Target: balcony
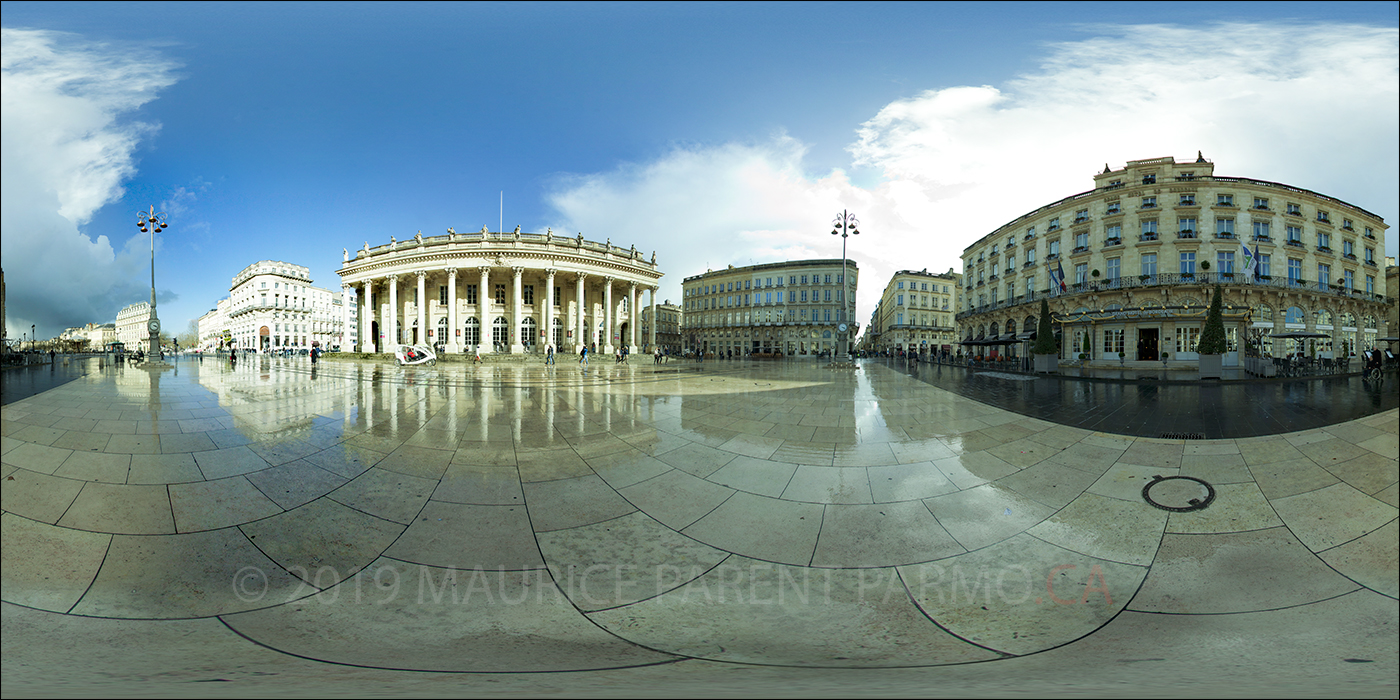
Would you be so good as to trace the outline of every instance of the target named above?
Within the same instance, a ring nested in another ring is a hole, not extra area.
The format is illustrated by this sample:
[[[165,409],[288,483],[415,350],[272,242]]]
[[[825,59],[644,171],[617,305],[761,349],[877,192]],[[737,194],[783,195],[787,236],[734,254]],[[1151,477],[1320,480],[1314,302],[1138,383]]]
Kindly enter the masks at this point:
[[[1301,240],[1291,239],[1286,241],[1286,245],[1299,248],[1305,248],[1305,247]]]
[[[1080,218],[1076,218],[1072,221],[1075,224],[1089,223],[1089,217],[1081,217]]]
[[[1363,263],[1364,265],[1372,267],[1377,267],[1377,264],[1374,259],[1366,259]]]
[[[1272,243],[1271,237],[1266,235],[1253,235],[1253,240],[1257,242]]]
[[[1140,210],[1147,209],[1154,209],[1158,207],[1155,202],[1151,203],[1147,202],[1143,202],[1139,208]]]
[[[1028,241],[1033,239],[1036,237],[1034,233],[1027,233],[1022,239]]]
[[[1061,257],[1059,253],[1051,253],[1046,256],[1046,262],[1050,261],[1057,260]]]
[[[1291,208],[1286,211],[1286,215],[1292,216],[1296,216],[1301,217],[1302,215],[1300,210]]]
[[[1373,232],[1367,231],[1369,232],[1367,232],[1363,234],[1365,238],[1368,238],[1373,240],[1377,239]]]
[[[1106,210],[1105,212],[1105,216],[1110,216],[1121,215],[1122,211],[1121,207],[1114,207]]]
[[[1155,234],[1140,234],[1140,242],[1155,242],[1159,240],[1158,235],[1154,233]]]
[[[1028,261],[1023,264],[1023,269],[1028,269],[1034,267],[1037,263],[1034,261]]]
[[[1075,254],[1086,253],[1090,252],[1090,248],[1087,246],[1076,246],[1072,251],[1071,255]]]
[[[1194,239],[1198,237],[1195,231],[1184,230],[1178,232],[1177,237],[1179,239]]]
[[[1009,249],[1015,247],[1016,243],[1015,239],[1012,238],[1007,241],[1006,247],[1009,251]]]
[[[1111,238],[1105,240],[1104,247],[1110,247],[1119,246],[1123,244],[1122,238]]]
[[[1352,253],[1345,253],[1342,257],[1346,259],[1354,261],[1357,260],[1357,256]]]
[[[1332,254],[1332,249],[1328,246],[1322,245],[1316,246],[1316,252],[1328,254]]]
[[[1235,240],[1236,238],[1235,234],[1228,232],[1218,232],[1215,234],[1215,238],[1218,239]]]

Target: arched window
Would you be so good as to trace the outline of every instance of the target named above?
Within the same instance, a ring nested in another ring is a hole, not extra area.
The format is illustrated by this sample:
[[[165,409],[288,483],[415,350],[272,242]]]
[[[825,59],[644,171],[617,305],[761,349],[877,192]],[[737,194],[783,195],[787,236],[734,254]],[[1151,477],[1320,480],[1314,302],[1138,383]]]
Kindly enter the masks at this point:
[[[1326,309],[1322,309],[1317,312],[1317,325],[1320,327],[1326,327],[1330,328],[1333,324],[1333,317],[1331,312]]]
[[[990,326],[989,333],[991,337],[995,337],[999,335],[998,331],[999,327],[997,323],[993,322]]]
[[[1376,317],[1372,315],[1367,315],[1364,319],[1364,328],[1368,331],[1373,331],[1377,330],[1378,326]]]
[[[557,317],[553,319],[553,343],[556,349],[562,347],[564,336],[564,325],[562,320]]]
[[[469,346],[475,346],[481,344],[481,332],[480,321],[475,317],[470,317],[465,321],[464,336],[464,343]]]
[[[445,317],[439,319],[434,340],[435,344],[444,344],[450,341],[448,319]]]
[[[1356,326],[1356,320],[1354,315],[1350,312],[1344,312],[1341,316],[1341,325],[1345,328],[1355,330]]]
[[[1261,304],[1254,307],[1254,320],[1257,321],[1274,322],[1274,312],[1272,307]]]
[[[1006,327],[1005,332],[1013,334],[1017,332],[1016,329],[1016,323],[1013,319],[1006,321]]]
[[[1300,307],[1292,306],[1285,311],[1285,322],[1291,324],[1304,324],[1304,312]]]
[[[509,346],[509,327],[508,323],[504,317],[498,317],[493,321],[492,330],[493,346],[500,348]]]
[[[530,345],[537,343],[537,321],[532,317],[527,316],[522,319],[520,330],[520,337],[523,344]]]

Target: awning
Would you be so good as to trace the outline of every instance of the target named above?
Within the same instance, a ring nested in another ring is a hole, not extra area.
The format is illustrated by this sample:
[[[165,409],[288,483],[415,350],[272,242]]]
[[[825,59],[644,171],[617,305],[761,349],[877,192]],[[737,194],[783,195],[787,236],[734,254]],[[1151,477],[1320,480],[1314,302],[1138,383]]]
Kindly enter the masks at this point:
[[[1268,337],[1276,338],[1293,339],[1303,339],[1330,338],[1330,335],[1312,332],[1300,331],[1291,331],[1286,333],[1276,334],[1272,334]]]

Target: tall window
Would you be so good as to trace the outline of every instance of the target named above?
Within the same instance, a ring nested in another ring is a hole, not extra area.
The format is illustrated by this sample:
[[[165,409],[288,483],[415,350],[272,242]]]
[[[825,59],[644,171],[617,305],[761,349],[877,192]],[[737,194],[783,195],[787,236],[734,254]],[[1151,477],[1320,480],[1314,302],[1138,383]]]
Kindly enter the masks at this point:
[[[1036,261],[1036,252],[1035,248],[1027,248],[1026,253],[1026,265],[1033,265]]]
[[[475,317],[471,317],[465,320],[464,337],[464,341],[467,345],[472,346],[481,344],[481,334],[480,321]]]
[[[1330,234],[1324,231],[1318,231],[1317,236],[1317,245],[1319,249],[1326,249],[1330,250]]]
[[[1252,223],[1253,230],[1253,234],[1256,240],[1268,240],[1269,238],[1270,222],[1264,221],[1256,221]]]
[[[1087,263],[1083,263],[1075,265],[1075,284],[1085,284],[1088,280],[1088,267]]]
[[[1184,275],[1189,274],[1194,274],[1196,263],[1194,251],[1180,252],[1180,267],[1179,272]]]
[[[1048,254],[1051,256],[1058,256],[1060,253],[1060,241],[1056,240],[1050,242],[1049,245]]]
[[[1150,276],[1155,276],[1157,273],[1157,253],[1148,253],[1141,256],[1141,275]]]
[[[504,305],[506,302],[506,285],[497,283],[494,287],[494,298],[496,303]]]
[[[1317,267],[1317,280],[1320,286],[1326,286],[1330,284],[1330,265],[1320,264]]]
[[[1087,249],[1088,245],[1088,237],[1089,235],[1087,231],[1083,231],[1076,234],[1075,240],[1076,250]]]
[[[1105,231],[1106,233],[1106,239],[1110,241],[1117,241],[1121,239],[1122,235],[1122,228],[1120,224],[1115,224],[1106,227]]]
[[[1286,240],[1291,243],[1301,243],[1301,237],[1302,229],[1298,226],[1290,226],[1286,226]]]
[[[439,285],[438,289],[439,293],[439,305],[446,305],[448,302],[448,287],[445,285]]]
[[[1109,281],[1119,279],[1121,268],[1121,258],[1111,258],[1106,261],[1106,276]]]
[[[1256,260],[1256,266],[1257,274],[1261,276],[1267,277],[1271,276],[1270,269],[1270,262],[1271,256],[1268,254],[1260,254]]]
[[[1354,272],[1348,268],[1344,270],[1343,284],[1344,288],[1349,290],[1354,289]]]
[[[1299,259],[1290,259],[1288,261],[1288,280],[1292,283],[1297,283],[1301,281],[1302,277],[1302,261]]]
[[[522,300],[524,304],[530,305],[534,304],[534,285],[522,285]]]
[[[1234,267],[1234,252],[1230,251],[1217,251],[1217,271],[1222,274],[1232,274],[1235,272]]]
[[[1141,235],[1144,240],[1155,240],[1157,237],[1157,221],[1153,220],[1146,220],[1141,222]]]
[[[492,332],[493,344],[497,346],[508,346],[509,342],[509,327],[505,317],[498,317],[493,322]]]
[[[1179,231],[1182,236],[1187,237],[1195,237],[1197,230],[1196,226],[1197,220],[1193,217],[1182,217],[1178,219],[1179,223]]]
[[[1235,220],[1232,218],[1216,218],[1216,235],[1223,237],[1233,237],[1235,232]]]

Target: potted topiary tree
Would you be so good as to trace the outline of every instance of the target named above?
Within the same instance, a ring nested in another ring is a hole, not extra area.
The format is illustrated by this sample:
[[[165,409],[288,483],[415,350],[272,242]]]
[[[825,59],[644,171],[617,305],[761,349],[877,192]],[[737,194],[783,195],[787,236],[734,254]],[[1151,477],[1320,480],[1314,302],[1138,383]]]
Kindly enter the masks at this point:
[[[1216,285],[1208,314],[1197,346],[1200,374],[1201,378],[1222,378],[1222,357],[1228,346],[1223,321],[1221,287]]]
[[[1056,371],[1058,367],[1058,347],[1054,337],[1053,326],[1047,300],[1042,299],[1040,318],[1037,328],[1037,336],[1032,349],[1034,356],[1034,368],[1037,373],[1051,373]]]

